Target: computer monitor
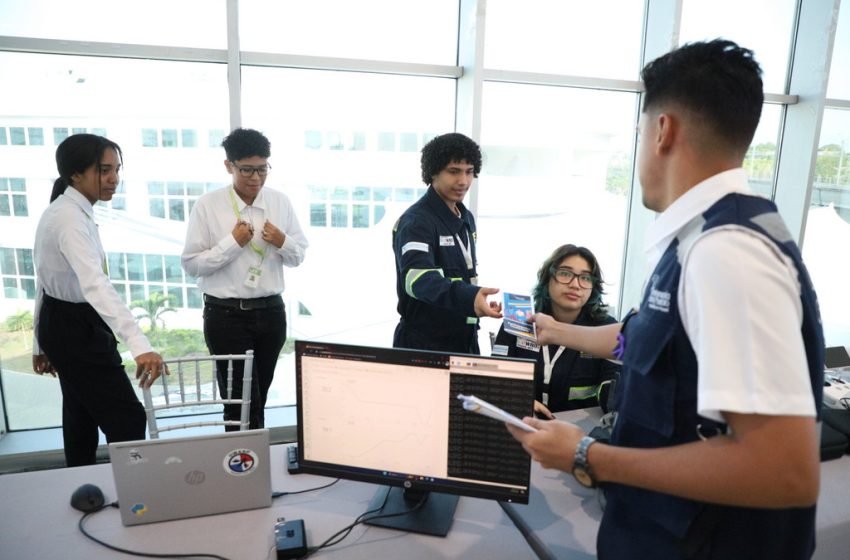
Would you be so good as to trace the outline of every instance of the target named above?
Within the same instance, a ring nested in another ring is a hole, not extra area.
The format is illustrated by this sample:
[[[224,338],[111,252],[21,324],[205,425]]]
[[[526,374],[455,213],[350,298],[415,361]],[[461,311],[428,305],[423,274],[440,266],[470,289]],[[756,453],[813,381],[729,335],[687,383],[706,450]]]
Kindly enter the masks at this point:
[[[534,385],[534,362],[529,360],[403,349],[366,347],[323,342],[295,341],[299,471],[381,484],[368,510],[383,506],[382,514],[407,511],[424,498],[423,504],[410,514],[374,520],[371,524],[429,534],[445,535],[450,527],[459,495],[528,504],[530,477],[530,458],[501,422],[464,410],[458,394],[475,395],[521,418],[533,414]]]

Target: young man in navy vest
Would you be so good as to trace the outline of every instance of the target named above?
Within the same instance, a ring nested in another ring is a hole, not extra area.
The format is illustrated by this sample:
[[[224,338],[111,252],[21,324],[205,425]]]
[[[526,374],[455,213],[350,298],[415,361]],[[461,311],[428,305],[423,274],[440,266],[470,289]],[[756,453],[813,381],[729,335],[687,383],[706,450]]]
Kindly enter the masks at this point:
[[[598,558],[703,559],[810,558],[814,550],[815,508],[819,486],[819,448],[816,424],[822,395],[823,339],[816,297],[799,251],[772,202],[752,194],[741,165],[759,121],[763,100],[761,70],[751,51],[725,40],[685,45],[648,64],[641,73],[646,88],[639,128],[639,174],[645,207],[660,213],[647,234],[648,275],[641,306],[620,324],[590,327],[562,324],[543,314],[535,316],[539,343],[565,345],[603,357],[621,356],[623,367],[616,405],[618,414],[610,445],[595,442],[573,424],[525,419],[541,431],[531,434],[508,427],[535,460],[545,466],[572,472],[585,486],[602,486],[607,502],[597,540]]]

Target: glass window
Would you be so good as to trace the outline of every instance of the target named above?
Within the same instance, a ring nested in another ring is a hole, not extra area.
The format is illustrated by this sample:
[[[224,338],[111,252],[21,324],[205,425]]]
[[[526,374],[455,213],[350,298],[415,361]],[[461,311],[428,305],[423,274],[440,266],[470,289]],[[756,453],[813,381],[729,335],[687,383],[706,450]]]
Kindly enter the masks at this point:
[[[129,284],[130,292],[130,302],[137,302],[146,300],[147,298],[145,291],[145,288],[143,284]]]
[[[396,143],[396,134],[393,132],[380,132],[378,135],[378,151],[395,151]]]
[[[177,129],[162,129],[162,147],[178,147],[177,134]]]
[[[0,35],[56,39],[144,44],[164,44],[185,47],[226,48],[227,29],[226,24],[226,6],[224,0],[183,0],[176,2],[169,0],[150,0],[122,3],[120,13],[116,15],[114,2],[110,0],[75,0],[71,2],[58,2],[54,0],[28,0],[24,2],[3,2],[3,16],[0,20]],[[151,39],[150,29],[156,29],[156,39]]]
[[[144,270],[143,255],[134,253],[126,253],[127,263],[128,280],[143,281],[144,279]]]
[[[322,133],[319,131],[312,130],[308,130],[304,132],[305,142],[305,147],[309,149],[319,149],[322,147],[323,137]]]
[[[393,200],[400,202],[409,202],[414,200],[414,189],[410,188],[395,188],[394,191],[394,195]]]
[[[118,279],[122,280],[126,279],[126,268],[124,262],[124,253],[107,253],[109,275],[111,279]]]
[[[847,312],[847,280],[850,276],[850,260],[841,256],[840,248],[850,246],[850,110],[826,109],[823,118],[810,209],[808,214],[803,242],[803,255],[814,285],[817,291],[825,337],[827,346],[846,345],[850,339],[850,316]]]
[[[164,279],[162,256],[160,255],[153,255],[149,254],[145,255],[145,259],[147,275],[147,281],[152,282],[162,282]]]
[[[400,146],[400,150],[406,152],[414,152],[418,150],[418,145],[417,141],[419,136],[415,133],[401,133],[399,136]]]
[[[185,204],[183,200],[175,200],[173,199],[169,201],[169,219],[177,221],[185,221]]]
[[[352,226],[355,228],[367,228],[371,224],[369,223],[370,205],[354,204],[352,207]]]
[[[459,7],[458,0],[427,0],[400,2],[396,0],[312,0],[308,2],[280,2],[276,0],[239,0],[240,43],[243,50],[294,54],[455,65]],[[309,25],[320,21],[321,25]]]
[[[488,0],[484,63],[487,68],[632,80],[638,79],[640,64],[641,35],[643,28],[644,3],[632,0],[609,0],[602,2],[566,2],[562,0],[526,0],[519,2],[508,0]],[[618,48],[610,48],[615,42]]]
[[[167,295],[171,297],[171,301],[169,304],[170,307],[176,308],[180,308],[184,307],[183,287],[167,286]]]
[[[158,147],[158,131],[155,129],[142,129],[142,145],[145,147]]]
[[[27,200],[26,195],[13,195],[12,198],[13,214],[17,217],[24,217],[28,216],[28,211]]]
[[[20,127],[11,127],[10,130],[11,145],[16,145],[21,146],[26,145],[26,141],[24,128]]]
[[[181,142],[183,147],[197,147],[197,131],[189,129],[185,129],[181,131]]]
[[[312,203],[310,206],[310,225],[316,227],[327,227],[327,204],[318,204]]]
[[[54,145],[58,145],[65,139],[69,136],[68,128],[63,127],[63,128],[53,128],[54,136]]]
[[[348,210],[349,206],[346,204],[331,204],[331,226],[335,228],[344,228],[348,227]]]
[[[165,201],[162,199],[149,199],[149,213],[151,217],[165,218]]]
[[[772,199],[775,177],[779,130],[782,109],[781,105],[763,105],[762,115],[751,145],[742,164],[748,175],[750,188],[759,194]]]
[[[8,141],[7,140],[6,127],[0,127],[0,145],[7,145]]]
[[[29,141],[29,145],[35,146],[37,145],[39,146],[44,145],[44,141],[43,130],[41,127],[29,127],[28,130]]]
[[[381,222],[386,213],[386,208],[382,205],[374,205],[373,220],[373,224],[377,224]]]
[[[15,251],[11,248],[0,247],[0,274],[7,275],[17,275],[17,269],[15,259]]]
[[[16,253],[18,262],[18,273],[23,276],[35,276],[32,254],[32,249],[16,249]]]
[[[330,195],[331,200],[349,200],[349,192],[347,188],[343,187],[337,187],[332,190],[331,197]]]
[[[623,251],[628,201],[628,191],[622,177],[623,166],[629,166],[634,148],[637,95],[630,93],[485,82],[482,122],[482,148],[486,157],[479,177],[478,240],[479,275],[497,279],[502,290],[517,293],[531,293],[539,265],[557,247],[566,243],[586,246],[596,255],[604,274],[607,305],[616,308]],[[509,266],[504,259],[504,247],[510,246],[517,232],[533,228],[536,237],[548,242],[527,244],[513,255]],[[518,106],[525,108],[521,113],[511,109]],[[495,332],[499,326],[495,325],[485,327]]]
[[[187,307],[194,309],[201,309],[203,306],[203,302],[201,293],[198,288],[191,287],[187,287],[186,291],[187,293],[187,300],[188,304]]]
[[[850,5],[845,0],[840,8],[838,21],[833,48],[827,94],[827,98],[836,98],[850,101],[850,74],[847,70],[850,66]]]
[[[181,261],[181,257],[178,255],[165,255],[165,261],[166,281],[170,283],[182,283],[183,277]]]
[[[367,187],[354,187],[352,191],[352,200],[359,201],[369,200],[370,196],[370,189]]]
[[[755,57],[762,67],[765,92],[784,93],[791,45],[792,31],[796,9],[796,0],[751,0],[747,2],[736,0],[683,0],[679,43],[714,39],[720,37],[731,40],[754,51]]]

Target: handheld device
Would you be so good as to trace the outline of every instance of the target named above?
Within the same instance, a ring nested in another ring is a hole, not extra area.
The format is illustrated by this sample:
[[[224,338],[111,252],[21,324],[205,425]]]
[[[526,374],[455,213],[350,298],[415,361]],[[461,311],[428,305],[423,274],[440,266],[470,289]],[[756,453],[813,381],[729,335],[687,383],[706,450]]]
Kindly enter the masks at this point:
[[[299,558],[307,553],[307,543],[303,519],[295,519],[279,522],[275,526],[275,542],[277,555],[275,556],[279,559]]]
[[[494,419],[500,421],[508,423],[529,432],[536,432],[537,429],[523,422],[515,416],[483,400],[471,395],[458,394],[457,398],[463,402],[463,408],[468,411],[476,412]]]

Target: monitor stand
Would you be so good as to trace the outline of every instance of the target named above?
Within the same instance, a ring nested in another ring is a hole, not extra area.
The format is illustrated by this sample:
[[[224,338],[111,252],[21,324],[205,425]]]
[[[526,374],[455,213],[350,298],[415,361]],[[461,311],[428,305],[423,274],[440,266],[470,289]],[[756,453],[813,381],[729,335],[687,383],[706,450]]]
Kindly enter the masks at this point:
[[[388,528],[445,537],[450,529],[459,496],[455,495],[433,492],[424,492],[396,487],[380,486],[369,505],[368,511],[380,508],[386,498],[386,503],[381,510],[371,515],[382,515],[406,512],[417,505],[424,495],[426,501],[416,510],[407,514],[365,521],[366,524]]]

